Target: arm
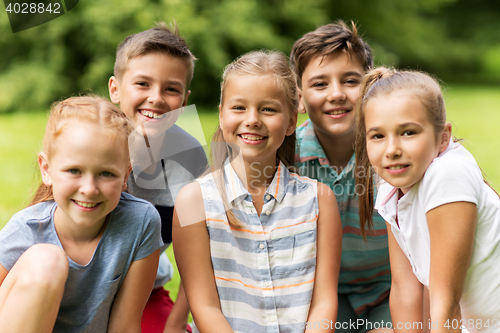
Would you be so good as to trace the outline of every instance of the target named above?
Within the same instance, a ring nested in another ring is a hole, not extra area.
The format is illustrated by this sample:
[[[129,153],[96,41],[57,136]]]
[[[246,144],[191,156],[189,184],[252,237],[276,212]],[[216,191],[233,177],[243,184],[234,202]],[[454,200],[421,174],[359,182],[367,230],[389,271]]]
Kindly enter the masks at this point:
[[[328,331],[334,331],[338,306],[338,300],[337,289],[341,257],[342,245],[342,227],[338,207],[335,196],[330,188],[326,185],[318,182],[318,200],[319,214],[317,224],[317,248],[316,269],[314,287],[312,299],[307,321],[311,323],[321,323],[320,331],[325,331],[325,325],[328,321]],[[318,330],[311,329],[307,329],[306,332],[313,332]]]
[[[152,290],[158,266],[159,256],[159,249],[146,257],[139,260],[133,261],[120,288],[117,293],[111,310],[108,328],[109,333],[125,332],[129,333],[134,332],[141,333],[141,321],[142,313]]]
[[[189,316],[189,308],[183,286],[182,281],[180,282],[177,298],[171,311],[167,319],[166,325],[163,332],[166,333],[176,333],[174,332],[184,333],[186,332],[188,316]]]
[[[414,274],[410,263],[394,237],[390,225],[386,222],[388,233],[388,240],[392,280],[391,284],[390,301],[390,309],[393,326],[396,332],[422,332],[423,324],[423,290],[424,286],[420,283]],[[404,323],[414,323],[416,322],[422,323],[422,327],[413,327],[410,329],[404,327]]]
[[[466,275],[472,256],[477,214],[477,208],[475,204],[468,202],[453,202],[430,210],[427,214],[431,246],[431,252],[429,290],[430,299],[431,321],[440,323],[438,329],[433,329],[432,332],[450,331],[442,325],[449,319],[449,324],[454,319],[461,320],[461,313],[459,303],[461,297]],[[460,328],[453,331],[460,332]]]
[[[223,315],[221,309],[215,281],[210,252],[210,242],[205,220],[204,203],[198,182],[194,182],[185,186],[179,193],[176,200],[173,222],[173,246],[177,264],[185,289],[186,294],[196,325],[200,332],[234,332]]]

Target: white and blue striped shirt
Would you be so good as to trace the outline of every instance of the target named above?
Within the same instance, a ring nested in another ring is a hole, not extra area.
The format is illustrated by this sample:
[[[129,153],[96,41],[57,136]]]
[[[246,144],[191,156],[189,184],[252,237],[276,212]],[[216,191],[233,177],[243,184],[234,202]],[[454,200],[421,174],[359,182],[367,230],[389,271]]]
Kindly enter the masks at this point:
[[[205,206],[206,223],[210,239],[211,258],[222,312],[235,332],[304,332],[314,285],[316,262],[316,242],[318,210],[317,181],[290,173],[283,163],[278,166],[272,182],[264,195],[264,203],[260,217],[252,202],[252,198],[228,162],[224,169],[226,195],[234,213],[244,223],[241,229],[232,228],[228,223],[222,200],[211,173],[199,180]]]

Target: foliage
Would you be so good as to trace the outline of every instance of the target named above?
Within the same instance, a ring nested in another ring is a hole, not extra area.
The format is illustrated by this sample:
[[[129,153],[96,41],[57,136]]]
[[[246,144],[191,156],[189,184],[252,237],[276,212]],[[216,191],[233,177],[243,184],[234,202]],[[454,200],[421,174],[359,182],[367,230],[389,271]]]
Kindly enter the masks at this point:
[[[107,96],[107,81],[112,72],[116,47],[126,36],[149,28],[157,21],[177,21],[197,60],[190,102],[215,108],[218,102],[220,75],[225,65],[238,56],[253,49],[267,48],[280,50],[288,54],[293,42],[307,32],[321,25],[340,19],[356,21],[374,50],[376,63],[416,68],[432,72],[447,80],[467,80],[472,77],[466,73],[479,73],[490,81],[500,82],[500,43],[498,39],[500,8],[496,0],[348,0],[318,0],[313,2],[301,0],[107,0],[84,0],[66,14],[48,23],[14,34],[10,28],[6,13],[0,16],[0,48],[2,52],[0,66],[0,112],[47,108],[56,99],[90,90]]]

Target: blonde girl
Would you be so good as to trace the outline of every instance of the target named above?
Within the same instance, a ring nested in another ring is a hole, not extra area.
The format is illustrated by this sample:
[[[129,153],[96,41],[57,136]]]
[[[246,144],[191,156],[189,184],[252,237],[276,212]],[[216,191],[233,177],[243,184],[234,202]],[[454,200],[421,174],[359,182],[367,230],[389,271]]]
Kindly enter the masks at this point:
[[[359,169],[374,170],[383,181],[379,185],[375,207],[387,222],[392,278],[390,301],[391,314],[396,331],[421,331],[423,327],[434,332],[448,331],[459,332],[462,326],[472,332],[498,332],[500,308],[500,201],[496,192],[483,181],[482,173],[472,155],[461,145],[451,138],[451,124],[446,122],[445,105],[439,84],[426,73],[378,68],[366,76],[357,116],[358,124],[357,152],[356,161]],[[369,195],[373,190],[371,177],[358,177],[358,185],[366,189],[360,204],[360,214],[368,222],[374,207]],[[424,326],[404,324],[424,321],[423,302],[424,287],[429,288],[430,308],[430,321],[423,322]]]
[[[327,186],[291,172],[293,165],[298,100],[295,77],[282,53],[258,51],[246,54],[227,66],[223,75],[219,113],[219,124],[211,146],[214,157],[211,173],[182,189],[178,196],[175,207],[173,237],[174,251],[196,326],[202,332],[294,332],[333,331],[337,309],[337,286],[341,248],[341,224],[335,197]]]
[[[123,192],[130,169],[128,150],[129,123],[124,114],[111,103],[97,97],[76,97],[54,104],[46,129],[43,152],[37,158],[43,180],[29,207],[15,214],[0,232],[0,332],[140,332],[140,318],[154,282],[161,244],[159,215],[151,204]]]

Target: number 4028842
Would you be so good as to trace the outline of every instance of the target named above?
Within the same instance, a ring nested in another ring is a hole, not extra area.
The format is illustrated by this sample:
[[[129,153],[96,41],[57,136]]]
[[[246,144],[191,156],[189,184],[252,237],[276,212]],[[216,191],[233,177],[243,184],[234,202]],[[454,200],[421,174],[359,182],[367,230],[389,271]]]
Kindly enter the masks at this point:
[[[22,14],[48,13],[60,14],[61,4],[59,3],[47,3],[49,4],[41,3],[9,3],[5,10],[9,13]]]

